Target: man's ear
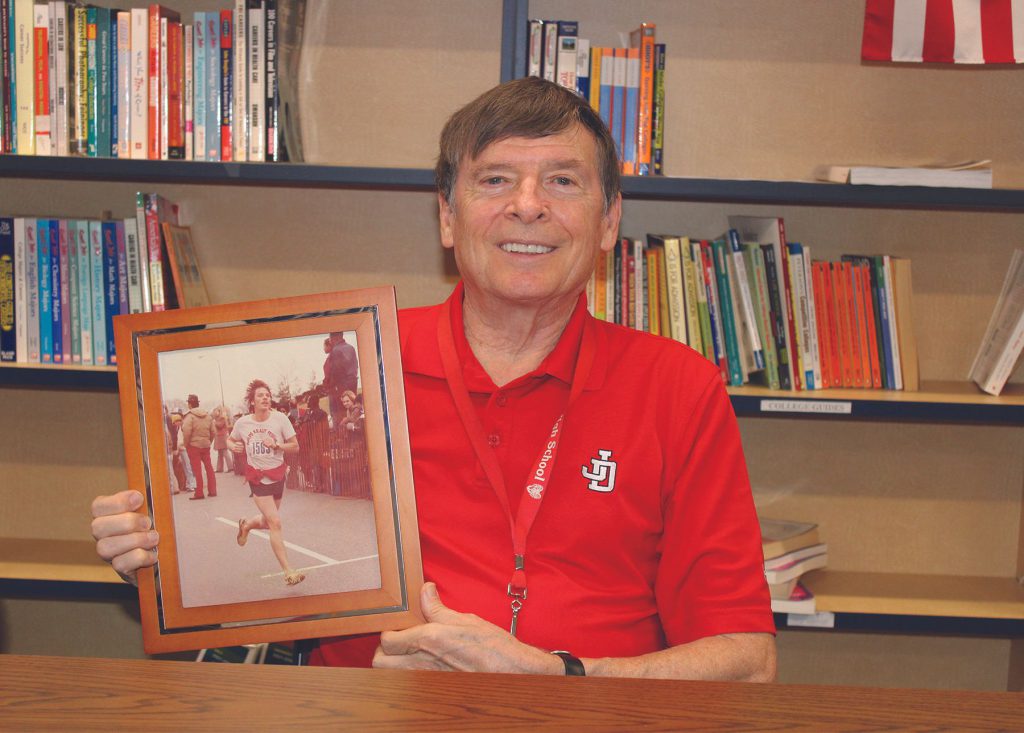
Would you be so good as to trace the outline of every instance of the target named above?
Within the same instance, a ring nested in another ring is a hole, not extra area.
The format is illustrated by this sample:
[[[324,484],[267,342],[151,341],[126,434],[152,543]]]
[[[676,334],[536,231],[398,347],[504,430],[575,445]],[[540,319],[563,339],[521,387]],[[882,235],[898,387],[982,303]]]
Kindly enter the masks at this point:
[[[603,217],[603,229],[602,234],[601,249],[607,252],[612,250],[618,240],[618,235],[622,212],[621,210],[622,200],[621,193],[618,193]]]
[[[455,212],[448,202],[443,193],[438,192],[439,212],[439,223],[440,239],[443,247],[450,249],[454,247],[454,235],[453,233]]]

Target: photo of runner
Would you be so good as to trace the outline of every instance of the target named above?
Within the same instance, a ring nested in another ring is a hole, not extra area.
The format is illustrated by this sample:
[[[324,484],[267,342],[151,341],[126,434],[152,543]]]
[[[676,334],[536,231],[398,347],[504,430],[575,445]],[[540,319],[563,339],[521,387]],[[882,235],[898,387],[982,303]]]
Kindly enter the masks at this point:
[[[363,386],[358,370],[356,332],[345,331],[168,351],[159,353],[161,400],[171,447],[167,453],[185,469],[193,468],[193,481],[186,474],[171,502],[183,608],[190,608],[381,588],[381,574],[373,499],[366,470],[368,453],[361,420],[356,431],[341,422],[352,412],[343,410],[336,420],[321,408],[338,389],[330,378],[338,373],[325,363],[325,342],[346,353],[348,374],[344,385],[361,397]],[[211,461],[220,430],[230,462]]]
[[[255,379],[247,387],[246,398],[251,413],[237,420],[227,440],[229,449],[234,453],[244,453],[246,460],[245,477],[259,513],[252,517],[239,519],[236,542],[245,547],[250,530],[257,528],[269,531],[271,548],[284,573],[286,585],[296,585],[305,579],[305,574],[291,568],[283,539],[282,524],[279,511],[282,501],[287,470],[284,458],[285,453],[298,453],[299,447],[295,430],[285,413],[272,410],[271,388],[263,380]]]

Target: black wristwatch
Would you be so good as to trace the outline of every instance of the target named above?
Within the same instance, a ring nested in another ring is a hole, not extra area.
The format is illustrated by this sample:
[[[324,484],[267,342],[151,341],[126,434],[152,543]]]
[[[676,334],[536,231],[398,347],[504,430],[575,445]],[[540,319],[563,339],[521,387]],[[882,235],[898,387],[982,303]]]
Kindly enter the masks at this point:
[[[580,659],[573,655],[567,651],[557,650],[550,653],[560,657],[564,663],[566,676],[586,676],[586,672],[583,664]]]

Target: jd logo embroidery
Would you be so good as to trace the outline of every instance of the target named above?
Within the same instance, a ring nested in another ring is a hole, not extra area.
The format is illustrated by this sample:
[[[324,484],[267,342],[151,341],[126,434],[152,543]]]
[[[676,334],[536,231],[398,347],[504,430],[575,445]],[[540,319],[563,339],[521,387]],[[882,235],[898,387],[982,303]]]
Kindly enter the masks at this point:
[[[590,458],[590,467],[583,465],[582,470],[582,476],[589,480],[588,489],[599,492],[606,493],[614,490],[617,466],[616,462],[611,460],[612,451],[598,449],[599,458]]]

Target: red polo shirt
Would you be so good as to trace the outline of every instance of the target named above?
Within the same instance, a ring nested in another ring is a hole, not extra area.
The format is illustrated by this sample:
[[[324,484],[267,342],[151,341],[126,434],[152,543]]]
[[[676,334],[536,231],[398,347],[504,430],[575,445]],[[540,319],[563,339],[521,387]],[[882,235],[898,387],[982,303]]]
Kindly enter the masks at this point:
[[[583,330],[591,328],[597,352],[582,393],[566,415],[556,463],[528,540],[525,564],[529,592],[518,621],[518,639],[545,649],[568,649],[582,657],[636,656],[707,636],[733,632],[774,632],[757,523],[735,418],[716,367],[683,344],[592,319],[581,298],[558,345],[536,370],[499,389],[475,359],[462,331],[461,284],[450,298],[456,351],[470,397],[501,467],[513,514],[556,418],[566,408]],[[514,567],[510,523],[473,450],[444,377],[438,338],[441,305],[401,311],[399,318],[413,466],[425,578],[437,583],[442,602],[454,610],[472,613],[508,629],[511,617],[507,587]],[[378,636],[323,640],[318,661],[334,665],[369,665]]]

